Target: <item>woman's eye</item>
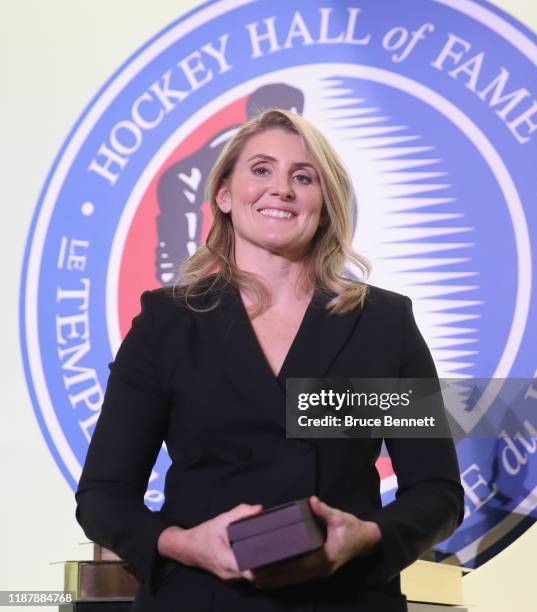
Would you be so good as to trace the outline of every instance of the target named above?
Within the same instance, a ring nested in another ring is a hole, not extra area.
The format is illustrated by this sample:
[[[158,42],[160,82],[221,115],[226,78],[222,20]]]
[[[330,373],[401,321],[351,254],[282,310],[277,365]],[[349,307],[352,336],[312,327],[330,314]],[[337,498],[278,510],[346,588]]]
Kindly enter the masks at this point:
[[[312,180],[308,175],[303,174],[299,174],[294,176],[294,179],[301,183],[305,184],[309,184],[313,181]]]
[[[268,175],[268,170],[266,167],[262,166],[258,166],[253,169],[254,174],[258,175],[259,176],[265,176],[267,173]]]

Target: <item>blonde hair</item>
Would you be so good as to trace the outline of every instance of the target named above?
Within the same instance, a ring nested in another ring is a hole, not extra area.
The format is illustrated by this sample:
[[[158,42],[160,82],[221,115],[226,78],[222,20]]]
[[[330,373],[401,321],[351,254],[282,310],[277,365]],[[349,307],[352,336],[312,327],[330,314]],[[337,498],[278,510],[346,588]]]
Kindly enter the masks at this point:
[[[320,224],[312,241],[311,249],[304,266],[302,277],[304,287],[313,287],[323,292],[336,294],[326,305],[330,312],[342,314],[363,303],[367,287],[364,283],[344,277],[345,263],[350,262],[359,268],[365,278],[370,270],[369,262],[352,250],[352,186],[349,176],[331,145],[315,127],[299,115],[286,110],[269,109],[245,123],[235,135],[227,142],[208,177],[206,185],[206,196],[212,211],[213,221],[205,243],[182,264],[180,272],[181,283],[188,283],[179,291],[188,305],[193,308],[188,299],[204,293],[214,286],[231,284],[248,295],[254,306],[250,315],[255,318],[270,306],[270,294],[262,280],[254,274],[241,271],[234,262],[234,231],[230,215],[221,211],[216,202],[216,195],[224,180],[231,176],[238,158],[247,140],[253,136],[270,129],[278,128],[299,135],[313,159],[319,175],[323,198],[321,217],[325,222]],[[207,287],[206,278],[215,272],[215,277],[212,284]]]

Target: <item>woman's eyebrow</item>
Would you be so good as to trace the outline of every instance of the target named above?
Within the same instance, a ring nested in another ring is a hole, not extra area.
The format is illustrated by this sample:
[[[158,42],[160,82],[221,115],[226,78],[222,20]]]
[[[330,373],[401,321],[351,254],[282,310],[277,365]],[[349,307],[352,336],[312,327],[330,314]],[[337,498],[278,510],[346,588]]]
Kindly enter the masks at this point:
[[[253,160],[259,158],[266,161],[277,162],[278,160],[272,156],[264,154],[259,153],[254,155],[247,160],[248,162]],[[294,168],[308,167],[316,171],[315,166],[308,162],[302,161],[304,162],[295,162],[291,164],[291,167]]]
[[[276,162],[277,161],[276,158],[273,157],[269,155],[263,154],[258,153],[250,157],[247,161],[250,161],[256,158],[260,158],[268,161],[272,161]]]

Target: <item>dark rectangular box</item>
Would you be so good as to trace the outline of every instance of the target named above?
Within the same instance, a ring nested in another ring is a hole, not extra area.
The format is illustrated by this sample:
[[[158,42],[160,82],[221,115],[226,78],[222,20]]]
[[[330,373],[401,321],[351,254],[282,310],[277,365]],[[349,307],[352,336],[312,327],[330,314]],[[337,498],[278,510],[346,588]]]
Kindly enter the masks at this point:
[[[240,570],[252,569],[314,550],[323,545],[325,538],[325,528],[312,513],[310,508],[308,498],[267,509],[256,515],[228,524],[228,536]]]

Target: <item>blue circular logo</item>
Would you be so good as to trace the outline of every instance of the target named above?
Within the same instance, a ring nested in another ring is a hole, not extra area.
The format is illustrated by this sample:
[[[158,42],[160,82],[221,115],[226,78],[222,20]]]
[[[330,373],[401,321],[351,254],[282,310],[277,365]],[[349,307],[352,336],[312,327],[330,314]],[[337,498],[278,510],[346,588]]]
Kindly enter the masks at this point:
[[[339,152],[353,180],[356,204],[354,246],[374,263],[370,282],[411,296],[415,315],[442,377],[462,379],[531,379],[535,377],[536,292],[532,284],[537,213],[534,162],[537,157],[537,103],[531,93],[537,66],[536,35],[488,4],[472,0],[416,0],[411,3],[366,3],[326,0],[277,4],[263,0],[222,0],[202,5],[164,30],[125,63],[96,95],[67,138],[44,185],[27,244],[21,289],[21,331],[25,370],[37,418],[53,455],[71,486],[75,488],[101,405],[110,363],[137,310],[141,291],[173,283],[178,263],[205,241],[212,215],[203,194],[206,177],[219,152],[241,123],[264,107],[277,106],[297,110],[319,127]],[[473,567],[488,559],[530,526],[537,512],[537,418],[527,418],[495,438],[460,437],[457,448],[466,498],[466,518],[457,533],[437,547],[439,557],[453,556]],[[145,503],[156,510],[162,502],[164,477],[169,461],[164,448],[151,475]],[[384,503],[392,500],[397,483],[387,456],[378,461]],[[537,402],[537,386],[528,385],[526,401]]]

